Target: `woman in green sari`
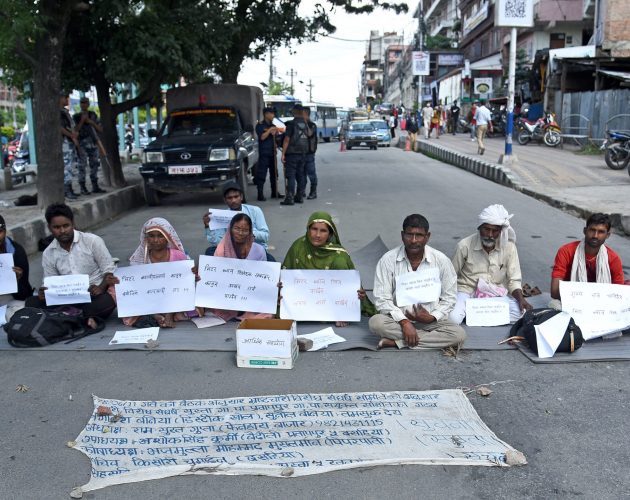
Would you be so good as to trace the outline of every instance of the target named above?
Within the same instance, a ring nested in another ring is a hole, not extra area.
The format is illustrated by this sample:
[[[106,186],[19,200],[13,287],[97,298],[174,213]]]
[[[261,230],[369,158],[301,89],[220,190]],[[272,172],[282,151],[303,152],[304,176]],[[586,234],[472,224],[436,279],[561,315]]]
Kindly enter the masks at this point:
[[[298,238],[291,246],[282,264],[282,269],[331,270],[354,270],[355,267],[347,251],[341,244],[337,229],[330,214],[320,211],[312,214],[309,218],[305,236]],[[377,313],[367,296],[365,291],[362,287],[358,292],[358,297],[361,302],[361,311],[363,315],[371,316]],[[336,322],[337,327],[346,327],[348,322]]]

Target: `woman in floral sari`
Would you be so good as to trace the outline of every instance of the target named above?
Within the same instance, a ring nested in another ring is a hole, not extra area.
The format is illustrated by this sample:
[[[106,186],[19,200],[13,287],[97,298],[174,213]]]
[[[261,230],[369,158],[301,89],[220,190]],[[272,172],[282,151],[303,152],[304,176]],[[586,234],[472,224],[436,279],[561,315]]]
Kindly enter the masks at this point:
[[[341,244],[337,229],[331,215],[323,211],[319,211],[312,214],[308,220],[306,234],[295,241],[290,248],[282,264],[282,269],[354,270],[355,267],[347,251]],[[361,303],[361,311],[363,315],[370,316],[374,315],[376,311],[373,305],[367,297],[362,287],[358,292],[358,296]],[[348,322],[336,322],[337,327],[346,327]]]

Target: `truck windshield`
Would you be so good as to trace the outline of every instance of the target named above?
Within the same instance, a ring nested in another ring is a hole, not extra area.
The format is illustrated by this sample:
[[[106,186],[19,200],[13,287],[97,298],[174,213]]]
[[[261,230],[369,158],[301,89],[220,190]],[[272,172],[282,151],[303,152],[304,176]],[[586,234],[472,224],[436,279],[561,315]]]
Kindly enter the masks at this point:
[[[173,112],[165,126],[162,135],[171,137],[186,136],[192,135],[197,136],[201,135],[214,134],[238,133],[239,129],[237,116],[233,109],[199,109]]]

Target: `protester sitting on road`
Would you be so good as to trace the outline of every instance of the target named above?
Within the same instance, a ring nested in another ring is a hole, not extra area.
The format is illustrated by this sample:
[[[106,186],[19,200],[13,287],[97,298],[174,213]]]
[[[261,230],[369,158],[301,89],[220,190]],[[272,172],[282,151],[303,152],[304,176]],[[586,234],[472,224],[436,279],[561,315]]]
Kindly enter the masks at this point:
[[[457,274],[457,303],[448,318],[453,322],[460,325],[466,315],[466,302],[469,297],[500,297],[509,295],[510,321],[515,323],[525,311],[533,308],[525,299],[521,287],[521,272],[518,254],[515,243],[516,235],[510,224],[511,216],[503,206],[496,204],[485,208],[479,215],[479,224],[475,233],[463,239],[458,243],[452,262]]]
[[[607,214],[597,213],[589,217],[583,230],[584,240],[571,242],[560,247],[556,255],[553,268],[550,291],[552,299],[550,306],[561,310],[560,281],[596,282],[601,283],[624,284],[624,275],[621,257],[605,244],[610,235],[611,222]]]
[[[453,265],[448,257],[427,244],[430,238],[429,221],[420,214],[411,214],[404,219],[401,235],[403,244],[385,254],[378,262],[374,280],[374,289],[375,305],[379,313],[371,317],[369,323],[370,330],[381,338],[378,347],[408,347],[414,349],[444,348],[464,343],[466,335],[462,327],[450,321],[448,317],[456,302],[457,278]],[[396,279],[399,275],[431,268],[438,268],[441,284],[440,298],[432,303],[416,304],[410,307],[400,307],[396,301]]]
[[[253,233],[255,242],[263,246],[266,250],[269,237],[269,230],[263,212],[259,207],[243,203],[243,188],[237,183],[232,181],[226,184],[223,189],[224,200],[229,209],[233,211],[240,211],[248,215],[252,221],[253,225]],[[205,229],[206,237],[210,245],[205,251],[205,255],[212,256],[214,255],[218,245],[226,233],[227,229],[208,229],[212,215],[211,212],[203,214],[203,222]],[[274,257],[267,253],[267,261],[275,261]]]
[[[26,252],[22,246],[7,236],[6,223],[4,218],[0,214],[0,254],[12,254],[14,264],[12,269],[16,276],[17,284],[17,292],[10,294],[0,295],[0,306],[7,305],[7,312],[6,316],[9,317],[16,310],[24,306],[24,300],[32,295],[33,289],[29,281],[29,264]],[[5,317],[0,317],[0,321],[5,320]]]
[[[44,277],[84,274],[89,276],[89,291],[91,298],[91,302],[78,304],[72,306],[82,310],[84,316],[88,321],[88,325],[95,329],[96,323],[92,318],[106,319],[116,307],[113,297],[108,293],[108,289],[114,285],[117,280],[114,276],[115,264],[102,238],[96,235],[76,230],[74,224],[74,215],[70,207],[64,204],[52,204],[45,210],[45,217],[50,231],[54,239],[44,251],[42,259],[43,273]],[[47,308],[45,297],[46,286],[39,287],[38,295],[30,297],[26,300],[26,307]]]
[[[251,218],[247,214],[241,213],[234,216],[230,223],[229,229],[223,237],[216,249],[214,256],[235,259],[244,259],[256,261],[267,261],[266,251],[263,246],[254,241],[253,226]],[[273,314],[247,312],[241,311],[214,309],[209,309],[210,312],[226,321],[234,319],[238,320],[249,319],[262,319],[273,318]]]
[[[137,265],[187,260],[191,260],[186,253],[182,243],[173,226],[165,218],[155,217],[144,223],[140,235],[140,244],[129,259],[130,265]],[[135,326],[139,327],[156,326],[172,328],[176,321],[186,321],[192,317],[203,316],[203,310],[199,309],[195,311],[171,313],[158,313],[153,315],[140,317],[136,316],[122,318],[123,323],[127,326]],[[115,298],[115,292],[112,286],[109,293]],[[192,272],[196,272],[194,266]],[[117,284],[118,279],[114,278]]]
[[[305,236],[298,238],[291,246],[282,264],[282,269],[354,270],[355,266],[347,251],[341,244],[337,229],[330,214],[321,211],[314,213],[309,217]],[[376,312],[362,287],[358,292],[358,296],[361,303],[361,314],[370,316]],[[337,327],[346,327],[348,322],[336,322]]]

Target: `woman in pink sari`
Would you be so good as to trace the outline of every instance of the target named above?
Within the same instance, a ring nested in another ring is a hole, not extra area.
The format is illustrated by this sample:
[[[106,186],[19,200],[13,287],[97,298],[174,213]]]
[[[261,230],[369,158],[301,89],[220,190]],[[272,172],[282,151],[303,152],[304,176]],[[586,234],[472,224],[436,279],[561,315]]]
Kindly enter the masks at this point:
[[[214,254],[215,257],[221,257],[237,259],[242,259],[262,261],[268,261],[264,247],[254,241],[251,218],[246,213],[239,213],[232,218],[229,229],[220,242]],[[240,320],[254,318],[261,319],[274,318],[273,314],[247,312],[217,309],[210,309],[210,312],[226,321],[233,319]]]
[[[134,265],[189,260],[181,241],[172,225],[164,218],[156,217],[150,219],[143,225],[140,236],[140,244],[129,259],[130,265]],[[190,314],[186,312],[154,314],[152,318],[160,327],[173,328],[175,321],[184,321],[199,314],[193,310]],[[123,323],[127,326],[147,326],[153,322],[150,317],[135,317],[122,318]]]

